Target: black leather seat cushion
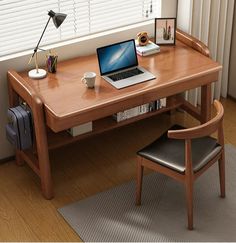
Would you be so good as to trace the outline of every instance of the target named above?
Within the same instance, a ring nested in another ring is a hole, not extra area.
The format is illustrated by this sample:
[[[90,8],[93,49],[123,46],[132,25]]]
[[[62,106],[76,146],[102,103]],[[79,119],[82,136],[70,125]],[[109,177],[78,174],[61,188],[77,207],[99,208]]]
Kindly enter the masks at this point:
[[[167,137],[167,131],[166,133],[149,145],[137,152],[137,154],[147,159],[164,166],[172,169],[178,172],[183,173],[185,172],[185,140],[171,139]],[[192,157],[193,171],[196,172],[202,168],[205,165],[214,157],[220,152],[221,146],[217,142],[217,140],[211,137],[201,137],[203,138],[192,139]],[[178,125],[173,125],[169,130],[185,129]]]

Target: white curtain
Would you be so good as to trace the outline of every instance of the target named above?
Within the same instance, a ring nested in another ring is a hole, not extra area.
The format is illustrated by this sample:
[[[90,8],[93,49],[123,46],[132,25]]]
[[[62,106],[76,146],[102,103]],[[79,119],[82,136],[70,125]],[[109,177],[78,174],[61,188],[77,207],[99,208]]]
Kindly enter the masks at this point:
[[[178,14],[177,18],[178,28],[192,35],[200,40],[210,48],[211,58],[219,62],[223,66],[223,70],[220,74],[218,82],[212,85],[212,97],[216,99],[220,99],[220,96],[227,97],[228,79],[228,74],[230,51],[232,29],[234,5],[235,0],[178,0]],[[186,97],[191,103],[195,105],[200,104],[200,88],[186,92]]]

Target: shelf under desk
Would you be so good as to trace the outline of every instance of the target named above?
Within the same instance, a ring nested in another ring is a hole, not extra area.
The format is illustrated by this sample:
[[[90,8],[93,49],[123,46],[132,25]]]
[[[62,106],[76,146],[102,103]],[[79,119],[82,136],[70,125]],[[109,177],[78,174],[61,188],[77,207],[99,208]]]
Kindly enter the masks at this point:
[[[143,114],[118,122],[113,119],[112,116],[105,117],[97,120],[93,121],[93,130],[90,132],[73,137],[67,131],[63,131],[56,133],[52,131],[48,131],[48,145],[49,149],[52,149],[60,147],[83,139],[95,135],[120,127],[145,119],[150,117],[155,116],[161,113],[167,112],[179,107],[183,104],[180,100],[178,101],[173,102],[175,103],[169,104],[167,102],[167,106],[158,110],[153,111]]]

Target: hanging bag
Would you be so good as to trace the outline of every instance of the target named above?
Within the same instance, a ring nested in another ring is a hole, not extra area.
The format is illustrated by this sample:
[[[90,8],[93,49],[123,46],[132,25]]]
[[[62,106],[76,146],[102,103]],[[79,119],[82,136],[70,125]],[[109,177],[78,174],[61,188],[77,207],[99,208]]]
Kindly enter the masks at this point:
[[[8,123],[6,126],[6,136],[9,142],[16,148],[22,150],[32,147],[33,142],[33,138],[32,131],[33,131],[32,126],[32,119],[30,110],[28,110],[26,106],[20,105],[19,106],[11,108],[8,109],[7,113],[8,119]]]

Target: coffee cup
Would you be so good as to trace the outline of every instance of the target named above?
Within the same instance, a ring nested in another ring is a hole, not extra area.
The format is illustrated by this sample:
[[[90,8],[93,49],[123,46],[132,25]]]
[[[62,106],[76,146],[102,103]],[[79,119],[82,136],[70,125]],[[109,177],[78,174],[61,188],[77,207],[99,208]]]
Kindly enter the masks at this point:
[[[96,73],[92,72],[85,72],[83,78],[82,77],[81,81],[86,84],[88,88],[94,88],[96,76]]]

